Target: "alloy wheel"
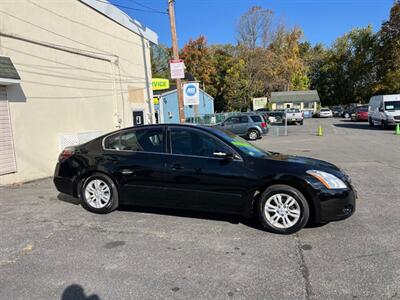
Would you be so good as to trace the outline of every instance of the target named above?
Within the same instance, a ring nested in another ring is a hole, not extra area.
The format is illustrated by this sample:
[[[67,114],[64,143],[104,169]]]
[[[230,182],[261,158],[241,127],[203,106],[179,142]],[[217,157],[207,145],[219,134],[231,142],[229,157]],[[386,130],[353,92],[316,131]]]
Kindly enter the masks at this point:
[[[256,140],[258,137],[258,135],[256,131],[250,131],[249,135],[249,139],[252,140]]]
[[[87,201],[87,202],[91,207],[99,209],[104,207],[110,202],[111,196],[111,192],[110,188],[106,182],[100,179],[94,179],[87,184],[85,188],[85,197]]]
[[[297,200],[293,197],[287,194],[279,193],[273,195],[267,199],[264,208],[264,213],[265,217],[270,224],[275,227],[282,229],[287,229],[295,225],[299,220],[301,216],[301,211],[300,206]]]

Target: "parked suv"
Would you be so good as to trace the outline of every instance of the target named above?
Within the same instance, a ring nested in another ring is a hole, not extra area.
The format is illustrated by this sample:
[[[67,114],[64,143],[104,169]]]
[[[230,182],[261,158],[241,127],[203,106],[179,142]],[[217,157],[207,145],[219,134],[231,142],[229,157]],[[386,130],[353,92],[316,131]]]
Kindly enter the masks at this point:
[[[216,125],[215,127],[224,129],[229,131],[240,136],[246,137],[250,140],[256,140],[264,135],[268,133],[268,128],[267,124],[262,115],[255,113],[244,113],[238,115],[227,118],[224,122]]]

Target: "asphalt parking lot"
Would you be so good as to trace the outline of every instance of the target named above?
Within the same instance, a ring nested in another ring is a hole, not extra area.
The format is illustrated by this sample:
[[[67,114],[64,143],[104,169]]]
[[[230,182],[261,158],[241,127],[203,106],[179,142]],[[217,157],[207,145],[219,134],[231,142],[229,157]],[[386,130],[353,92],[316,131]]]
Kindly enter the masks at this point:
[[[305,228],[297,234],[289,236],[274,235],[260,230],[255,221],[233,216],[169,210],[123,208],[108,215],[94,215],[82,209],[75,199],[57,193],[50,179],[16,186],[0,187],[0,299],[7,299],[93,299],[156,299],[160,298],[187,299],[322,299],[400,299],[400,136],[393,135],[393,130],[370,129],[366,123],[354,123],[338,119],[309,119],[302,125],[290,126],[288,137],[271,135],[255,142],[264,149],[327,160],[336,164],[351,176],[359,195],[356,214],[344,221],[330,223],[323,226]],[[316,137],[317,127],[321,124],[324,128],[324,136]]]

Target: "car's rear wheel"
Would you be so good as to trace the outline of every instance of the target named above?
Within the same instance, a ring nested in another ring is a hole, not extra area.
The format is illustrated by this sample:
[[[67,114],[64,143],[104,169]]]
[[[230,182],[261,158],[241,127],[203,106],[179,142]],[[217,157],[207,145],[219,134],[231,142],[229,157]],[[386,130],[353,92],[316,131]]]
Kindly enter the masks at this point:
[[[259,138],[259,134],[257,130],[253,129],[249,130],[249,131],[247,136],[249,140],[257,140]]]
[[[273,185],[267,188],[263,194],[262,194],[258,203],[258,213],[259,219],[264,228],[265,229],[270,232],[282,234],[291,234],[296,232],[303,228],[309,219],[310,209],[307,201],[301,192],[291,186],[279,184],[277,185]]]
[[[107,175],[100,173],[95,173],[85,179],[81,187],[80,193],[82,205],[85,209],[95,213],[108,213],[114,210],[118,207],[118,194],[117,189],[114,183]]]

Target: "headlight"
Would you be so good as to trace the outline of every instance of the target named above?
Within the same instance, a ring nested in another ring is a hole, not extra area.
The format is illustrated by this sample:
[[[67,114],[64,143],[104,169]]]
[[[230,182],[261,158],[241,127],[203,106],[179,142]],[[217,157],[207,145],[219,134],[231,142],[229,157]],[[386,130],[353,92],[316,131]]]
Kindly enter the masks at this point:
[[[347,188],[347,187],[343,181],[335,176],[329,173],[317,170],[309,170],[305,172],[317,179],[329,189],[342,189]]]

